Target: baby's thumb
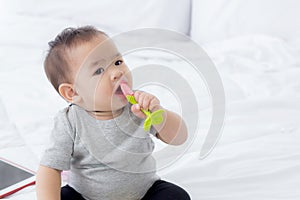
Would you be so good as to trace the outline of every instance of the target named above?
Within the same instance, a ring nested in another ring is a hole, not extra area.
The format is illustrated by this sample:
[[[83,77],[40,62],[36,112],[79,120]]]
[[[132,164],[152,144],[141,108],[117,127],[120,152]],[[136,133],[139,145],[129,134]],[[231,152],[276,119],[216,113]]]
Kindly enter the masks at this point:
[[[135,104],[131,106],[131,110],[137,117],[145,119],[143,118],[146,118],[146,116],[141,110],[141,108],[139,104]]]

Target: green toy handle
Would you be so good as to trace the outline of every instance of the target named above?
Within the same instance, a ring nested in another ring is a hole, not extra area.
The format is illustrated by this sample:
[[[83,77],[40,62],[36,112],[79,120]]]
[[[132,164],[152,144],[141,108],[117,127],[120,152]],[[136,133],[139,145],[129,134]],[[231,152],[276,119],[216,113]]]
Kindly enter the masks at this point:
[[[149,111],[144,110],[146,109],[141,108],[141,111],[147,116],[144,123],[144,129],[145,131],[149,131],[151,127],[151,125],[155,125],[160,124],[163,122],[163,114],[164,110],[160,109],[152,113]],[[134,104],[138,104],[133,95],[126,95],[126,98],[128,102],[134,105]]]

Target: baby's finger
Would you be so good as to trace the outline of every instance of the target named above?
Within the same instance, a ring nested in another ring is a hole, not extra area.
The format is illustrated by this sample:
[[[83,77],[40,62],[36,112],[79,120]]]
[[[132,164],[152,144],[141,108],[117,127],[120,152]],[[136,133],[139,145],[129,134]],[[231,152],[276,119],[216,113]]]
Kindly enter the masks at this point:
[[[146,110],[150,109],[149,108],[149,104],[150,102],[149,98],[149,94],[144,92],[142,93],[140,93],[139,96],[138,103],[141,107],[142,108]]]
[[[139,104],[136,104],[131,106],[131,110],[137,117],[145,119],[143,118],[146,118],[146,116],[141,110],[141,108]]]
[[[139,97],[142,92],[140,91],[135,91],[134,93],[134,97],[138,103],[139,100]]]
[[[160,102],[157,98],[152,98],[150,102],[149,109],[152,113],[153,112],[159,109],[161,109]]]
[[[146,94],[143,99],[142,103],[142,107],[146,110],[149,110],[150,103],[151,101],[154,97],[152,95]]]
[[[143,106],[144,96],[145,98],[145,93],[140,91],[137,91],[134,96],[135,96],[135,98],[137,102],[140,106],[140,107],[145,109]]]

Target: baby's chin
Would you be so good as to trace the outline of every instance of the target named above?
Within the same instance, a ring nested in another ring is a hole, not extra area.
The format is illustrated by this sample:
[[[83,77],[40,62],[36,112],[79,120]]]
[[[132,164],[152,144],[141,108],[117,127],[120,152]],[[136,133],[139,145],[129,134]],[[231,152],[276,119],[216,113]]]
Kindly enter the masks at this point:
[[[120,101],[112,104],[112,111],[117,111],[124,108],[128,103],[127,100],[125,101]]]
[[[122,97],[121,95],[119,96],[114,95],[110,98],[104,99],[98,99],[99,101],[95,100],[92,104],[96,105],[91,109],[87,109],[90,110],[97,111],[114,112],[118,112],[119,110],[124,108],[128,103],[128,102],[125,96],[123,95]]]

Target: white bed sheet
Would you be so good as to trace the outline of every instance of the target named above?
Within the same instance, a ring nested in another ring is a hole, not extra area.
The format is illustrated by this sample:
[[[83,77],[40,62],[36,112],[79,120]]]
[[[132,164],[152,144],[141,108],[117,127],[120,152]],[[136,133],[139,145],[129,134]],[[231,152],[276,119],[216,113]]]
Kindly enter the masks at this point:
[[[223,80],[227,99],[226,120],[222,136],[219,142],[212,153],[203,160],[199,160],[199,151],[202,144],[203,135],[199,134],[194,143],[184,156],[171,166],[159,172],[162,178],[175,182],[185,188],[191,195],[193,199],[215,200],[220,199],[237,200],[300,199],[300,191],[298,187],[300,183],[300,132],[299,128],[300,118],[300,83],[299,79],[300,73],[300,39],[287,42],[275,37],[259,35],[249,35],[206,45],[205,48],[215,63]],[[0,155],[36,171],[38,165],[38,161],[46,144],[46,140],[52,127],[52,120],[57,110],[67,105],[55,92],[47,81],[43,71],[42,64],[46,42],[50,39],[47,33],[62,26],[59,22],[49,19],[39,19],[27,17],[14,16],[3,22],[8,29],[1,33],[0,42]],[[152,60],[139,56],[134,56],[127,61],[131,63],[151,63],[155,62],[176,67],[184,65],[183,61],[159,58]],[[210,104],[204,92],[199,105],[202,126],[201,131],[207,130],[210,113]],[[9,197],[9,199],[35,200],[35,188],[31,187]],[[162,102],[176,109],[174,102],[169,102],[162,92],[156,91],[163,98]],[[20,19],[27,24],[20,24]],[[157,146],[162,147],[161,143],[157,142]]]

